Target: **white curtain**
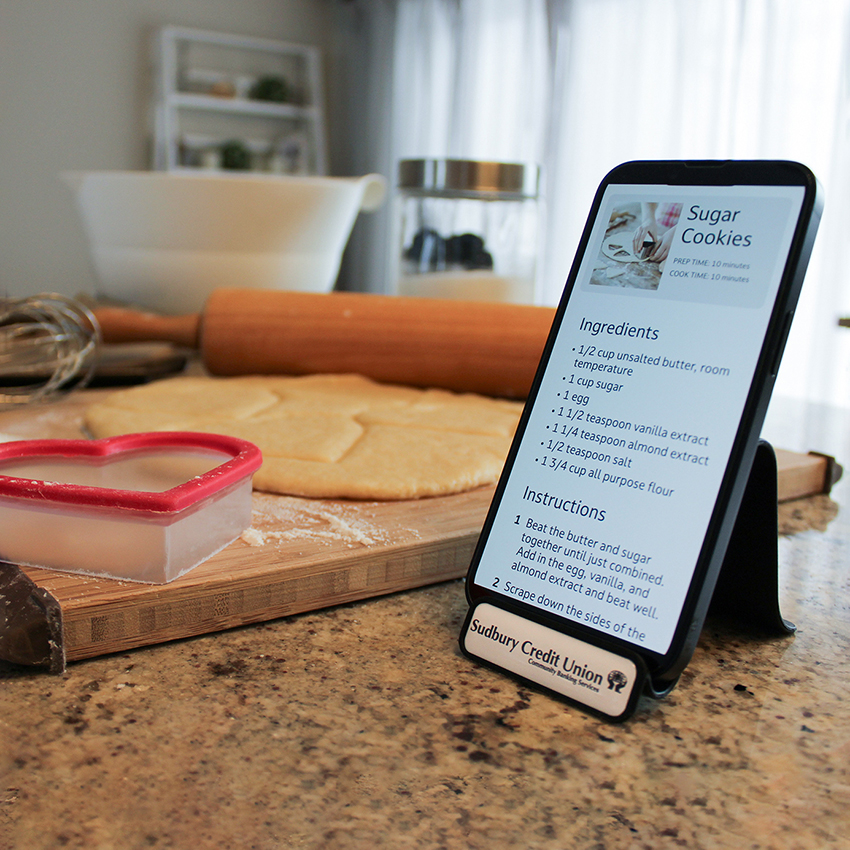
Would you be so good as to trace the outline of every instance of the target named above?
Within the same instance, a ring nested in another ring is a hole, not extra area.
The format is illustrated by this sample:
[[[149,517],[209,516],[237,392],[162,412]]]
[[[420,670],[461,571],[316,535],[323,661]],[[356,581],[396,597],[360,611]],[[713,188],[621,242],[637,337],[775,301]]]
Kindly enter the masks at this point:
[[[401,0],[397,10],[394,73],[394,146],[399,158],[434,157],[474,158],[483,160],[543,162],[544,142],[549,122],[550,78],[546,1],[538,0]]]
[[[549,159],[549,225],[541,292],[543,302],[553,302],[570,262],[589,203],[601,176],[620,161],[644,158],[780,158],[800,160],[812,168],[825,188],[826,211],[777,384],[777,392],[850,406],[850,330],[836,327],[838,315],[850,312],[850,173],[849,118],[847,0],[565,0],[553,19],[560,73],[560,112]]]
[[[850,329],[836,327],[838,315],[850,315],[850,82],[848,23],[849,0],[393,0],[372,0],[392,16],[392,86],[386,107],[388,135],[374,143],[381,151],[376,166],[393,178],[400,158],[441,156],[541,163],[543,170],[543,203],[546,225],[540,255],[538,301],[552,305],[558,300],[595,188],[608,170],[621,161],[643,158],[784,158],[801,160],[814,170],[825,188],[826,211],[776,391],[850,406]]]

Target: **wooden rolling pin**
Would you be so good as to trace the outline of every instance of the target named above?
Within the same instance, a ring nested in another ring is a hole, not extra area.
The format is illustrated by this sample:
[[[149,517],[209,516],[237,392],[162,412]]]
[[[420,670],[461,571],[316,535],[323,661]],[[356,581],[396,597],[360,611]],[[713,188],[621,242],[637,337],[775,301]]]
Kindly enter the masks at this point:
[[[266,374],[297,374],[353,372],[384,382],[476,392],[497,397],[524,398],[528,393],[555,313],[551,308],[499,303],[455,301],[339,292],[324,294],[248,289],[219,289],[209,297],[201,314],[162,316],[127,309],[106,307],[95,310],[106,342],[168,341],[198,349],[207,370],[213,375]]]

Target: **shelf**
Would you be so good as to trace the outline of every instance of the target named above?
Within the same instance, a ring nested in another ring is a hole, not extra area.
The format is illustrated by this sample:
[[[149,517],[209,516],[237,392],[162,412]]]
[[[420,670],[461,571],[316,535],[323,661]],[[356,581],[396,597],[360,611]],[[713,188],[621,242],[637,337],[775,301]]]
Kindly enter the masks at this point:
[[[157,87],[155,107],[154,169],[181,172],[206,166],[225,142],[242,142],[252,157],[251,172],[266,172],[268,161],[274,161],[288,169],[283,172],[325,174],[326,164],[320,54],[315,47],[265,39],[243,37],[169,26],[157,33]],[[254,99],[247,96],[256,82],[266,77],[283,83],[291,92],[290,102]],[[199,146],[198,139],[208,140]]]
[[[215,111],[219,112],[279,118],[298,119],[314,121],[320,117],[316,108],[282,103],[277,103],[236,98],[228,98],[211,95],[184,93],[176,93],[168,96],[169,105],[178,108]]]

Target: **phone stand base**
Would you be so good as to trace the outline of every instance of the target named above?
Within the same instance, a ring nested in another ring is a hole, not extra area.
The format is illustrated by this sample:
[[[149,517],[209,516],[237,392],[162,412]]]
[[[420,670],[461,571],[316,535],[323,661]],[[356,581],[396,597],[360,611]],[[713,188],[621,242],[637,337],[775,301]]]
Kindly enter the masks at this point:
[[[641,694],[662,699],[678,681],[652,682],[643,659],[637,654],[584,641],[502,607],[495,601],[480,601],[472,604],[460,634],[460,648],[467,656],[502,671],[506,671],[611,721],[622,721],[632,714]],[[794,632],[796,627],[781,616],[779,594],[778,521],[778,477],[775,451],[764,439],[758,445],[746,487],[712,597],[709,615],[731,620],[747,631],[771,635],[786,635]]]
[[[643,661],[636,655],[626,655],[588,643],[517,614],[490,602],[481,602],[471,606],[460,635],[460,647],[467,656],[517,676],[613,721],[623,720],[632,713],[638,698],[644,690],[646,671]]]

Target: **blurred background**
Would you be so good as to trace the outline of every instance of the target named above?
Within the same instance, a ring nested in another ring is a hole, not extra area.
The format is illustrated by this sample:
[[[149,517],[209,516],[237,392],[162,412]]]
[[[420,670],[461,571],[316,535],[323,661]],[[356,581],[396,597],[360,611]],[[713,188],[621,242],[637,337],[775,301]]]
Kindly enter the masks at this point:
[[[474,0],[71,0],[0,0],[0,295],[22,296],[51,291],[69,295],[95,292],[95,274],[71,194],[59,178],[60,171],[169,169],[156,140],[162,121],[163,28],[190,28],[238,39],[268,39],[311,49],[320,74],[283,98],[292,108],[310,108],[276,155],[264,154],[262,170],[356,176],[374,172],[387,177],[389,201],[376,212],[357,217],[336,288],[389,293],[396,292],[398,167],[403,159],[451,158],[528,164],[538,169],[535,285],[527,300],[556,304],[595,189],[608,170],[623,160],[646,158],[790,158],[811,166],[824,187],[826,211],[776,390],[781,394],[850,406],[850,329],[838,327],[838,317],[850,315],[850,88],[848,0]],[[179,168],[221,167],[219,147],[210,161],[201,124],[184,131]],[[215,87],[217,95],[240,97],[238,74],[226,81],[196,73],[185,86]]]

